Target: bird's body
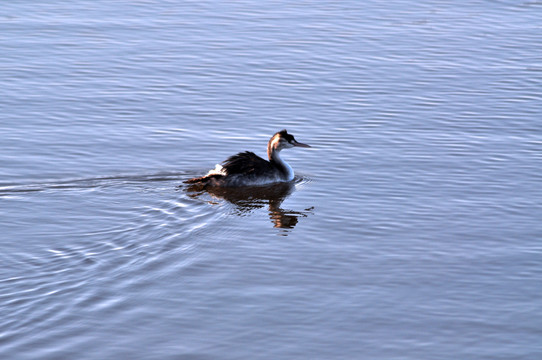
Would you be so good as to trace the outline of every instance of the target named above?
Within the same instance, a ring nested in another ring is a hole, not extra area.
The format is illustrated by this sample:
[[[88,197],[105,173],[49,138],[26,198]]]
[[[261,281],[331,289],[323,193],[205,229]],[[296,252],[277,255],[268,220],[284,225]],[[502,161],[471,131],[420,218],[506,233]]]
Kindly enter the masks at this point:
[[[311,147],[308,145],[297,142],[293,136],[287,133],[285,129],[273,135],[268,144],[267,152],[269,161],[266,160],[249,151],[239,153],[230,157],[214,169],[210,171],[204,176],[187,180],[185,183],[192,184],[199,184],[203,186],[224,187],[256,186],[280,182],[286,182],[294,180],[294,173],[292,169],[286,162],[282,160],[279,154],[282,149],[289,148],[296,146],[301,147]]]

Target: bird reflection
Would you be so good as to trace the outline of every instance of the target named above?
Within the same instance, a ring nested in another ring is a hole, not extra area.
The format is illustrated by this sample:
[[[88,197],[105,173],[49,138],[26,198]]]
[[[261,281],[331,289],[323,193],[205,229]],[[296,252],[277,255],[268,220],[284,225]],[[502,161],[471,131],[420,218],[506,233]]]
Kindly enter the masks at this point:
[[[253,187],[230,188],[189,186],[187,189],[190,197],[197,197],[202,194],[207,193],[216,198],[223,199],[235,205],[238,215],[242,215],[264,207],[268,206],[270,219],[275,228],[292,229],[297,225],[299,217],[307,217],[313,209],[313,207],[300,211],[295,211],[281,208],[282,203],[295,189],[295,185],[292,181],[265,186]]]

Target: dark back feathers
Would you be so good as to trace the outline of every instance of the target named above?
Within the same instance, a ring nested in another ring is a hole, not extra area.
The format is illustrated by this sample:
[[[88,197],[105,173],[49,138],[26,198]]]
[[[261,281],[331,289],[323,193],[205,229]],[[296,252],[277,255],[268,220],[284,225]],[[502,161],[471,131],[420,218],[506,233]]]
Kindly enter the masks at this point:
[[[267,173],[271,170],[272,166],[269,162],[258,156],[252,152],[246,151],[247,152],[242,152],[232,156],[223,162],[223,166],[227,174],[230,175],[240,174],[249,175],[259,176]]]

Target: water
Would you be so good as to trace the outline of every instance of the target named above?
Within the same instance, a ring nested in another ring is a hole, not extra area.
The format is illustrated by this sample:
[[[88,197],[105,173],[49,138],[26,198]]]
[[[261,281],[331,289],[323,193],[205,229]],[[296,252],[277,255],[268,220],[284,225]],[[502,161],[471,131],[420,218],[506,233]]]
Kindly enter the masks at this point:
[[[534,1],[355,1],[259,2],[91,1],[3,2],[0,18],[0,111],[0,359],[109,359],[542,359],[542,304],[540,297],[542,218],[542,116],[541,3]],[[283,128],[314,148],[285,150],[284,156],[298,174],[292,186],[247,193],[192,193],[178,187],[187,177],[198,176],[237,151],[251,150],[263,156],[269,136]]]

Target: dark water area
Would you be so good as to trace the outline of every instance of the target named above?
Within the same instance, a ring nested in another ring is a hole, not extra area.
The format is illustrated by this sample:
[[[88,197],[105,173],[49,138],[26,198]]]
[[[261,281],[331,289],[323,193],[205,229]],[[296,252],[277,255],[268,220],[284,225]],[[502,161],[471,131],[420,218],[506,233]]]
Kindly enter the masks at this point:
[[[0,359],[534,359],[542,359],[542,244],[542,3],[535,1],[303,1],[54,1],[5,2],[0,10]],[[283,157],[297,173],[293,183],[256,189],[189,191],[181,182],[202,174],[231,155],[248,149],[264,157],[269,136],[284,128],[313,148],[284,150]]]

